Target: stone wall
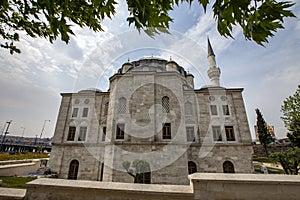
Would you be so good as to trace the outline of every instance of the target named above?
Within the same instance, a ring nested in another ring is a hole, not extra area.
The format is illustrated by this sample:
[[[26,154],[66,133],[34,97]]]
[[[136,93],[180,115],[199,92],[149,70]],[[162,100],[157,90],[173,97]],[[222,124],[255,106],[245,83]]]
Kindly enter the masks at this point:
[[[270,154],[276,152],[287,151],[292,148],[290,144],[274,144],[272,145],[268,145],[267,147],[269,155]],[[266,157],[265,149],[264,149],[263,145],[257,144],[258,145],[253,145],[253,148],[254,152],[253,156],[258,157]]]
[[[101,153],[105,147],[98,145],[99,146],[84,144],[86,145],[80,144],[75,145],[77,146],[73,145],[65,146],[55,145],[55,154],[51,154],[51,158],[49,163],[51,167],[52,171],[58,173],[58,177],[68,179],[68,174],[69,166],[72,160],[77,160],[79,163],[78,179],[84,180],[88,180],[99,181],[101,178],[101,168],[103,161],[103,157]],[[55,163],[60,163],[59,166]],[[52,167],[56,165],[57,167]]]
[[[26,200],[38,200],[42,199],[47,200],[53,199],[76,200],[97,200],[95,199],[108,200],[112,199],[116,200],[123,199],[129,200],[146,199],[144,200],[156,199],[165,200],[163,199],[188,200],[201,200],[234,199],[242,199],[246,200],[255,199],[273,200],[286,199],[299,199],[300,193],[300,176],[274,175],[246,174],[199,173],[196,173],[189,176],[190,182],[189,186],[181,185],[142,184],[111,182],[79,181],[60,179],[45,179],[43,178],[35,180],[27,184]]]

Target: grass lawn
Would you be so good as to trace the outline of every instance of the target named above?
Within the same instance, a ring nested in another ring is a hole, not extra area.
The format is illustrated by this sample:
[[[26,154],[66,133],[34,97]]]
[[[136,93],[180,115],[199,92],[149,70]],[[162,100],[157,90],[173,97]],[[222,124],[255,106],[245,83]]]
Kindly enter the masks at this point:
[[[1,187],[11,188],[15,188],[24,189],[26,188],[26,183],[36,179],[36,177],[19,177],[13,176],[15,177],[0,177],[0,180],[4,181],[2,182],[2,186]]]
[[[254,161],[266,163],[274,163],[274,162],[271,158],[263,157],[254,157],[253,160]]]
[[[270,174],[284,174],[284,170],[270,167],[267,167],[269,175]],[[255,172],[263,173],[261,171],[261,165],[254,165],[254,168]]]
[[[37,153],[29,152],[27,153],[0,153],[0,161],[15,160],[34,159],[41,158],[49,158],[48,153]]]

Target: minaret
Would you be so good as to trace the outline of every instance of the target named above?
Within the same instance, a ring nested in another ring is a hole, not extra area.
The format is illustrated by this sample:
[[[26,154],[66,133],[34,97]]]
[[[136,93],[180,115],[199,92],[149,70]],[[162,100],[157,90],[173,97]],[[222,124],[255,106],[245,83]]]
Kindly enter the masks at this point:
[[[208,59],[209,65],[210,67],[208,71],[208,75],[210,79],[210,85],[215,86],[220,86],[220,85],[219,81],[221,72],[219,68],[216,65],[215,55],[212,48],[208,37]]]

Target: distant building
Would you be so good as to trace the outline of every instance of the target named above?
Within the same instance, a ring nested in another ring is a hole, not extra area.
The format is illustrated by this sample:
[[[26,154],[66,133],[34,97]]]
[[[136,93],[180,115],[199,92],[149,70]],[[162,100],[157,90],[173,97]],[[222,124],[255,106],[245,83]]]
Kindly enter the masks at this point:
[[[132,163],[139,160],[145,161],[148,165],[148,171],[141,172],[134,178],[140,183],[177,184],[189,184],[188,175],[195,172],[253,173],[252,156],[253,152],[249,127],[242,95],[243,88],[225,88],[220,86],[219,81],[221,71],[216,65],[215,56],[210,44],[208,42],[208,59],[210,67],[208,73],[211,83],[198,89],[194,89],[194,76],[188,72],[174,61],[152,57],[148,57],[132,62],[128,61],[122,65],[118,72],[109,78],[110,84],[109,89],[106,93],[99,90],[83,90],[76,93],[63,93],[55,131],[50,159],[50,168],[57,173],[59,178],[80,179],[100,181],[133,182],[133,178],[127,173],[124,167],[124,162]]]

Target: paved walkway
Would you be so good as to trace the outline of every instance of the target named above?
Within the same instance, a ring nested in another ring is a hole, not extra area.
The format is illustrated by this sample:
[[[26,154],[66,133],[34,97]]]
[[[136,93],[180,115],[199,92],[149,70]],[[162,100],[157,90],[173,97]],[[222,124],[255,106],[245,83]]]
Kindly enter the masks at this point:
[[[270,163],[262,163],[264,166],[269,167],[270,167],[283,170],[282,166],[280,164]]]

